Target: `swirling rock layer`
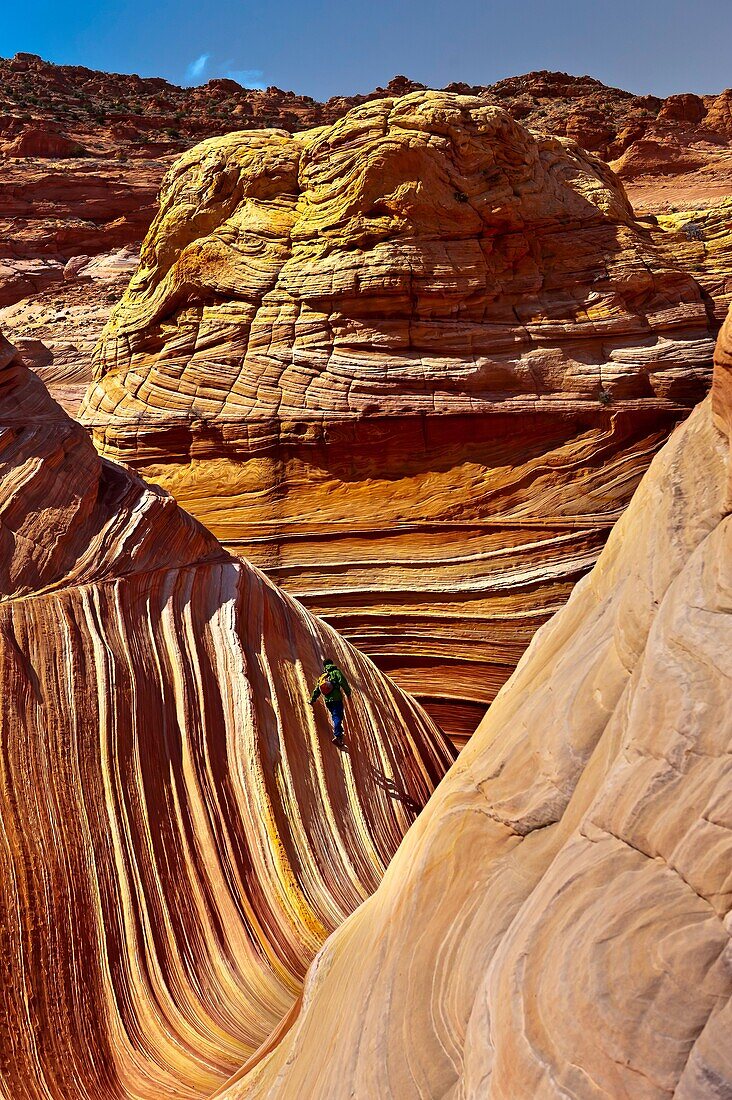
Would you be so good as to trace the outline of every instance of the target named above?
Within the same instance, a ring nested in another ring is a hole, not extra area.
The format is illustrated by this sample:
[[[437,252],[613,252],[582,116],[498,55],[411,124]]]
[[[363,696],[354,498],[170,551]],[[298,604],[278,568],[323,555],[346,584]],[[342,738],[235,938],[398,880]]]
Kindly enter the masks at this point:
[[[334,122],[357,104],[425,88],[402,76],[366,95],[335,97],[324,103],[280,89],[249,90],[228,79],[210,80],[205,86],[179,88],[162,79],[100,72],[80,66],[57,66],[29,53],[0,61],[0,159],[3,165],[3,189],[0,195],[0,309],[54,286],[64,294],[63,269],[68,260],[124,246],[138,247],[153,217],[156,191],[172,157],[202,138],[231,131],[275,126],[290,131]],[[537,71],[487,86],[452,85],[448,90],[466,92],[501,107],[533,129],[574,139],[586,149],[614,163],[645,206],[676,202],[680,193],[715,197],[732,192],[730,90],[715,96],[638,97],[588,77]]]
[[[669,263],[635,216],[610,170],[570,142],[534,136],[500,109],[457,94],[421,92],[360,106],[333,126],[295,135],[274,131],[214,138],[184,155],[165,179],[159,213],[143,247],[140,268],[102,337],[97,374],[82,411],[102,450],[128,461],[165,486],[233,550],[245,553],[414,691],[458,742],[468,736],[540,623],[562,604],[578,577],[590,567],[660,443],[708,387],[711,344],[707,314],[697,284]]]
[[[396,77],[385,87],[363,96],[339,96],[323,103],[272,87],[262,91],[245,89],[232,80],[212,80],[202,87],[179,88],[161,79],[105,73],[78,66],[56,66],[28,53],[0,61],[0,158],[4,184],[0,196],[0,326],[34,366],[41,366],[53,395],[75,413],[80,386],[88,385],[90,353],[110,307],[77,273],[87,257],[126,247],[136,251],[155,214],[155,196],[173,157],[203,138],[227,132],[275,126],[290,131],[334,122],[359,103],[425,89],[404,77]],[[449,90],[478,95],[483,103],[497,105],[534,130],[572,139],[613,164],[620,171],[634,206],[657,214],[664,207],[685,209],[702,201],[717,204],[732,192],[732,162],[729,91],[718,96],[639,97],[588,78],[540,71],[487,86],[452,85]],[[684,243],[671,264],[682,265]],[[729,218],[720,228],[730,239]],[[727,305],[719,301],[720,321]]]
[[[718,348],[714,401],[705,400],[656,458],[591,574],[577,585],[566,607],[538,632],[520,665],[399,850],[378,892],[328,942],[309,973],[299,1014],[274,1050],[264,1049],[220,1095],[228,1100],[387,1100],[500,1100],[611,1097],[615,1100],[707,1100],[732,1094],[729,1030],[732,1014],[730,933],[732,845],[732,479],[732,325],[729,321]]]
[[[403,834],[455,754],[419,708],[365,659],[245,563],[233,559],[165,494],[97,456],[86,432],[64,414],[3,341],[0,359],[0,689],[0,1095],[5,1100],[156,1100],[205,1097],[253,1052],[294,1002],[309,961],[326,936],[376,887]],[[308,691],[326,651],[350,676],[355,694],[347,709],[350,752],[341,754],[331,745],[326,712],[308,707]]]

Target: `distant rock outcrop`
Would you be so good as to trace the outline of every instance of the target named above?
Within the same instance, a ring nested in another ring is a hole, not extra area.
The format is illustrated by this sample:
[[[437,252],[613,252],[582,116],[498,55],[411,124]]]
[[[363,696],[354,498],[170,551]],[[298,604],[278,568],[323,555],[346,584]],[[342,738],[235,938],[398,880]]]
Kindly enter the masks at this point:
[[[654,244],[649,227],[637,222],[617,177],[570,141],[533,135],[501,109],[455,93],[418,92],[362,105],[333,126],[290,136],[283,132],[235,134],[205,142],[179,159],[163,185],[160,210],[142,250],[140,268],[106,329],[83,415],[100,447],[163,484],[233,550],[245,554],[363,649],[422,701],[459,742],[468,736],[541,622],[563,603],[577,578],[590,568],[658,446],[708,389],[712,348],[709,318],[697,284]]]
[[[13,140],[5,143],[0,147],[0,151],[7,156],[18,157],[63,158],[75,158],[86,155],[86,151],[77,142],[46,128],[30,128],[25,130]]]
[[[578,585],[564,610],[538,632],[517,671],[407,837],[375,896],[331,938],[311,968],[298,1013],[219,1096],[228,1100],[362,1100],[388,1096],[405,1100],[596,1100],[599,1096],[622,1100],[711,1100],[732,1095],[730,923],[732,907],[732,514],[732,321],[718,347],[715,389],[658,455],[591,574]]]
[[[3,341],[0,347],[0,674],[0,1096],[7,1100],[145,1100],[207,1097],[261,1042],[295,1002],[308,963],[327,935],[375,888],[403,835],[455,755],[419,707],[355,651],[247,564],[233,559],[165,494],[97,456],[85,430],[66,416]],[[326,711],[308,707],[309,688],[319,672],[324,651],[333,655],[350,676],[355,690],[347,709],[349,752],[332,746]]]
[[[180,150],[186,142],[235,128],[248,129],[275,127],[291,131],[334,122],[355,106],[379,99],[398,97],[427,88],[403,74],[366,94],[339,94],[324,102],[273,86],[263,89],[246,89],[232,79],[213,79],[200,86],[179,87],[161,78],[102,72],[79,66],[55,65],[33,55],[18,55],[0,61],[0,131],[17,134],[33,127],[57,128],[84,139],[97,154],[115,154],[115,139],[133,156],[145,156],[169,146]],[[587,149],[608,160],[619,157],[631,144],[653,130],[673,140],[718,144],[732,139],[732,89],[717,95],[676,94],[665,98],[633,93],[608,86],[593,77],[538,70],[485,86],[453,81],[443,91],[482,97],[486,102],[504,107],[513,117],[538,130],[574,138]]]
[[[728,122],[730,91],[715,95],[676,94],[664,99],[653,95],[640,96],[608,86],[588,76],[578,77],[556,72],[536,72],[507,79],[478,91],[489,101],[499,103],[526,124],[540,131],[573,138],[586,149],[615,164],[623,177],[644,174],[644,143],[667,148],[678,156],[685,148],[688,156],[696,156],[700,164],[717,162],[728,168],[723,150],[732,135]],[[645,171],[652,175],[675,171],[675,167],[650,156],[645,161]]]

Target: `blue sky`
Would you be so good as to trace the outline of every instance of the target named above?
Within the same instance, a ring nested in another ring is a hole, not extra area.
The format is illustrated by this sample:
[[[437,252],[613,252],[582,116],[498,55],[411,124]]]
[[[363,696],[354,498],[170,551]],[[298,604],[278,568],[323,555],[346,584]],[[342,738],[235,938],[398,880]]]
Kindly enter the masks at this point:
[[[225,74],[251,86],[275,85],[319,98],[370,90],[400,72],[435,87],[457,80],[484,84],[542,67],[589,75],[635,92],[665,95],[680,91],[717,92],[732,84],[732,0],[391,0],[311,0],[306,4],[291,0],[38,0],[23,3],[7,1],[0,22],[0,56],[10,56],[19,50],[37,53],[49,60],[113,71],[163,76],[176,83],[200,83]]]

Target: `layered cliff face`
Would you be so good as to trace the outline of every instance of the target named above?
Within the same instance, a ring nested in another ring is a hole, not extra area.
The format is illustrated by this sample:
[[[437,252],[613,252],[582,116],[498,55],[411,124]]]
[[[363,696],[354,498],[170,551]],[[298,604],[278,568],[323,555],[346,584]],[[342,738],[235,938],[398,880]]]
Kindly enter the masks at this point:
[[[64,286],[66,265],[71,258],[95,255],[139,243],[147,230],[155,212],[156,196],[162,174],[171,162],[139,161],[133,165],[88,157],[61,161],[14,159],[2,163],[3,191],[0,201],[0,307],[5,307],[53,286]]]
[[[591,574],[580,582],[565,608],[538,632],[519,667],[400,848],[378,892],[328,942],[310,970],[299,1014],[273,1051],[265,1048],[220,1095],[228,1100],[373,1100],[377,1098],[464,1100],[556,1099],[705,1100],[731,1095],[732,957],[730,953],[732,830],[730,755],[732,748],[732,457],[732,323],[728,322],[718,347],[715,391],[674,434],[649,471]]]
[[[324,938],[374,889],[405,831],[455,755],[424,714],[370,663],[248,565],[232,558],[167,496],[127,471],[99,459],[85,431],[67,417],[3,342],[0,361],[0,727],[0,1095],[6,1100],[157,1100],[206,1097],[258,1046],[296,999],[307,965]],[[343,666],[355,688],[348,710],[349,752],[340,754],[331,743],[326,712],[308,707],[308,695],[325,651]]]
[[[131,463],[165,486],[233,551],[244,553],[416,693],[459,743],[468,736],[541,622],[562,605],[577,578],[590,567],[660,443],[708,387],[711,346],[707,313],[697,283],[671,265],[634,215],[614,175],[572,143],[534,136],[503,111],[468,96],[423,92],[359,106],[334,126],[294,135],[278,132],[235,134],[205,142],[181,158],[163,184],[160,211],[142,250],[141,265],[101,339],[96,377],[82,412],[101,450]]]

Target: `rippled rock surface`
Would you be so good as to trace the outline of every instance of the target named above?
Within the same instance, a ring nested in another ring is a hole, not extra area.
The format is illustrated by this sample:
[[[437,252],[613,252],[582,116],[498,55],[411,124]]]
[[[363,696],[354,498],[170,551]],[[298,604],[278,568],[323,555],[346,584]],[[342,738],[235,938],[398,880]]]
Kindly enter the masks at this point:
[[[455,754],[422,711],[363,657],[246,563],[232,558],[166,495],[128,471],[99,458],[83,428],[69,419],[3,340],[0,355],[0,1095],[6,1100],[156,1100],[206,1097],[254,1051],[295,1001],[308,964],[325,937],[374,890],[404,834]],[[325,709],[310,710],[307,698],[325,652],[333,656],[350,676],[355,692],[347,708],[348,754],[334,748]]]

